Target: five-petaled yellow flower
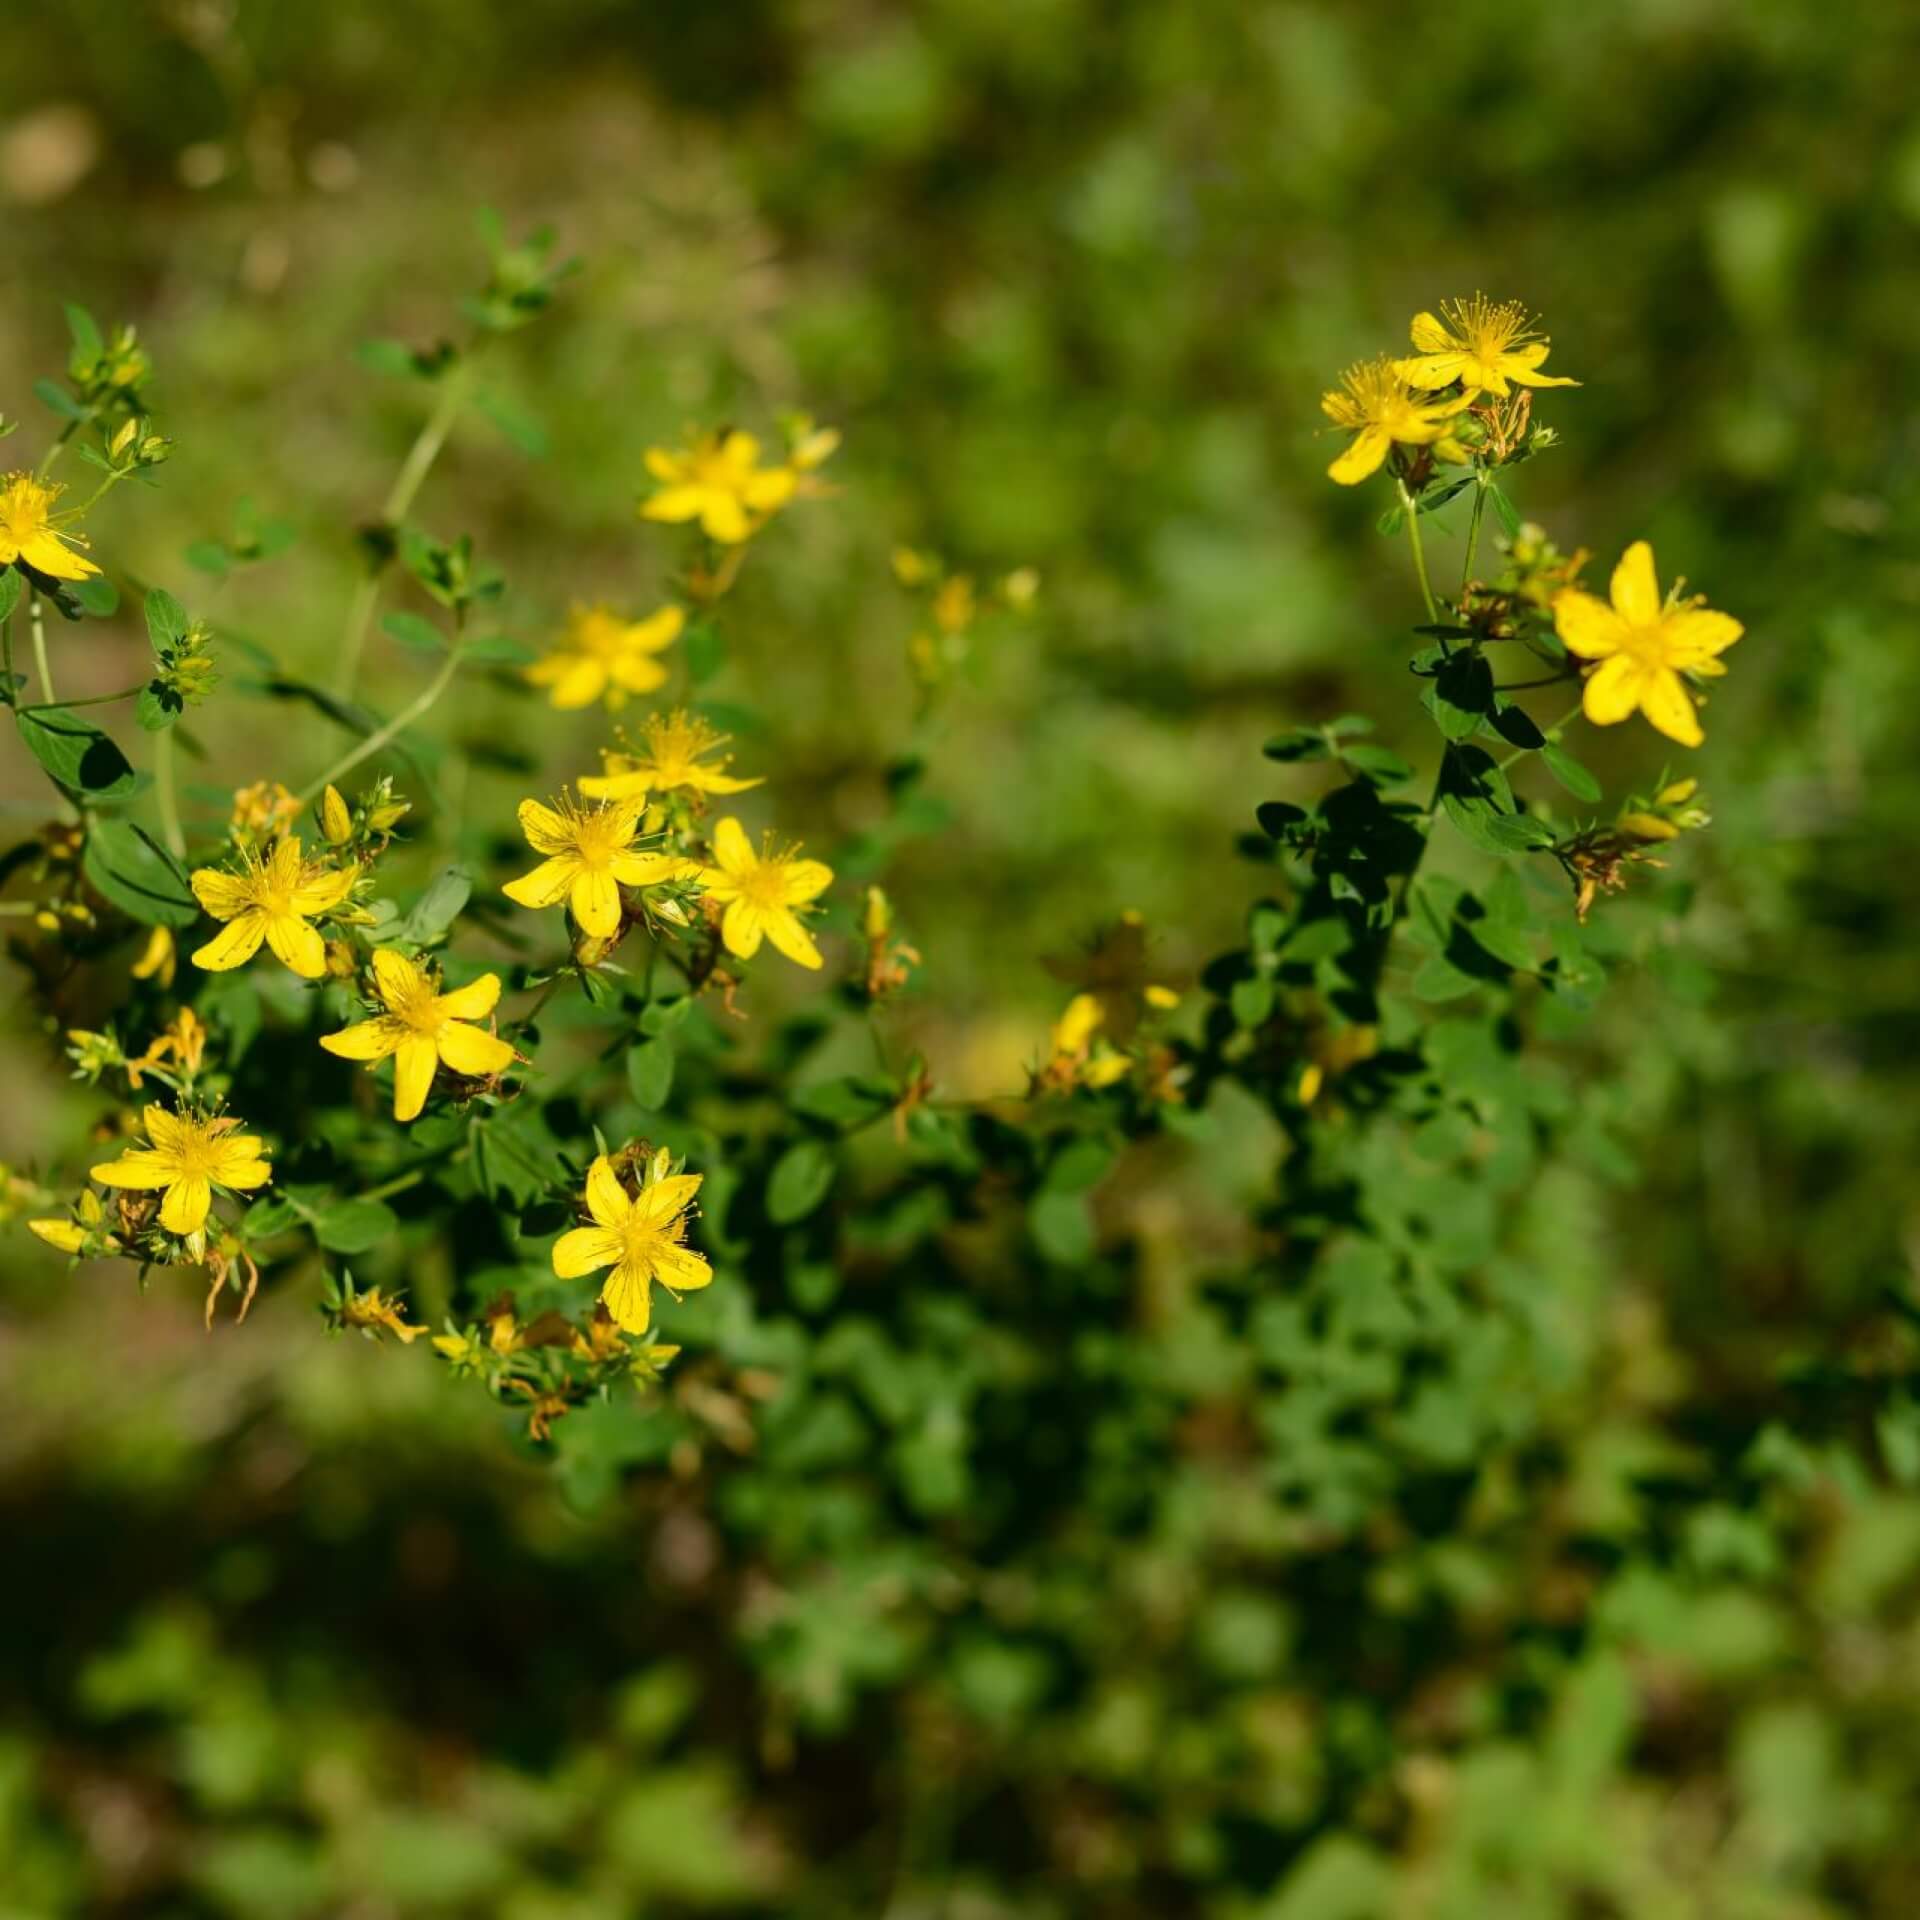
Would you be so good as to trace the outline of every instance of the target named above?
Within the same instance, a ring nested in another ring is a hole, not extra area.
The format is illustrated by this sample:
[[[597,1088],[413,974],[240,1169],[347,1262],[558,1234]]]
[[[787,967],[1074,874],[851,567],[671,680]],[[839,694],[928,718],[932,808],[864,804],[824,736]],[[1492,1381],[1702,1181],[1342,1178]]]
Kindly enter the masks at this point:
[[[539,909],[567,901],[581,930],[603,939],[617,932],[621,918],[620,886],[642,887],[696,872],[694,864],[673,855],[637,852],[632,847],[645,806],[643,799],[604,802],[588,810],[575,805],[563,792],[554,808],[527,799],[518,808],[519,823],[531,847],[548,857],[530,873],[505,884],[503,891],[520,905]]]
[[[55,528],[52,506],[64,488],[43,482],[30,473],[14,471],[0,481],[0,567],[18,561],[44,575],[63,580],[78,580],[101,572],[96,565],[71,549],[85,543],[84,536]]]
[[[683,788],[711,794],[733,794],[760,784],[760,780],[734,777],[725,772],[726,758],[715,765],[702,764],[704,758],[726,743],[729,736],[716,732],[703,720],[682,710],[669,716],[653,715],[644,723],[644,750],[636,754],[604,752],[605,774],[580,779],[580,792],[596,799],[621,800]]]
[[[607,1155],[594,1159],[587,1176],[585,1198],[593,1223],[562,1234],[552,1250],[552,1269],[559,1278],[573,1279],[611,1266],[601,1295],[615,1322],[627,1332],[644,1333],[650,1322],[650,1289],[656,1279],[674,1294],[706,1287],[714,1277],[707,1259],[683,1246],[688,1224],[685,1210],[702,1184],[702,1175],[669,1175],[644,1186],[635,1200],[621,1184]]]
[[[1415,387],[1432,391],[1460,381],[1469,396],[1485,391],[1501,398],[1510,393],[1509,381],[1531,387],[1579,385],[1574,379],[1540,373],[1551,344],[1531,326],[1528,311],[1517,302],[1491,302],[1478,292],[1470,300],[1442,302],[1443,319],[1423,310],[1411,322],[1411,341],[1420,353],[1397,362],[1399,372]]]
[[[808,968],[819,969],[824,959],[794,909],[814,900],[832,883],[833,871],[821,861],[797,858],[797,848],[775,854],[768,845],[757,855],[737,818],[729,817],[720,821],[712,838],[716,863],[699,873],[705,896],[724,907],[720,931],[727,950],[742,959],[752,958],[765,938],[781,953]]]
[[[436,975],[391,949],[379,948],[371,956],[375,986],[388,1012],[321,1038],[320,1046],[339,1057],[374,1064],[391,1056],[395,1057],[394,1119],[405,1124],[418,1116],[425,1103],[438,1062],[468,1078],[486,1078],[501,1073],[518,1057],[510,1044],[471,1022],[486,1018],[495,1009],[501,989],[498,975],[486,974],[453,992],[441,994]]]
[[[682,452],[653,447],[646,452],[646,466],[661,487],[640,505],[641,518],[670,523],[698,521],[709,538],[729,546],[746,540],[760,522],[791,500],[797,488],[797,475],[788,467],[761,468],[759,442],[751,435],[737,430],[693,435]]]
[[[176,1113],[156,1104],[144,1108],[144,1125],[150,1146],[130,1150],[119,1159],[92,1167],[92,1178],[109,1187],[165,1191],[158,1216],[160,1227],[183,1237],[198,1232],[207,1221],[213,1189],[248,1191],[269,1183],[271,1171],[259,1136],[234,1132],[244,1123],[232,1116],[202,1115],[192,1110]]]
[[[264,940],[276,957],[302,978],[318,979],[326,972],[325,943],[308,921],[338,909],[350,896],[358,873],[352,867],[336,869],[303,860],[299,838],[289,835],[278,840],[264,856],[250,848],[241,848],[242,869],[236,874],[212,868],[194,871],[190,885],[203,908],[214,918],[227,923],[223,931],[192,954],[193,964],[210,971],[231,970],[250,960]]]
[[[1343,390],[1324,393],[1321,408],[1335,425],[1356,435],[1344,452],[1328,467],[1329,476],[1341,485],[1354,485],[1377,471],[1394,444],[1422,446],[1448,440],[1450,419],[1470,404],[1466,395],[1438,402],[1416,393],[1391,360],[1384,357],[1351,366],[1342,376]]]
[[[1682,674],[1716,678],[1726,670],[1718,655],[1742,636],[1743,626],[1727,614],[1708,610],[1700,601],[1668,603],[1660,596],[1650,544],[1640,540],[1629,547],[1610,578],[1611,605],[1579,589],[1565,589],[1552,601],[1557,632],[1572,655],[1600,663],[1584,682],[1583,706],[1586,717],[1596,725],[1614,725],[1640,710],[1657,730],[1683,745],[1698,746],[1705,738]]]
[[[576,603],[569,611],[566,633],[544,658],[526,670],[526,678],[532,685],[549,688],[552,707],[563,710],[583,709],[603,699],[609,709],[619,709],[630,695],[646,694],[662,686],[669,675],[656,656],[673,643],[684,627],[685,614],[678,606],[665,606],[640,621],[627,621],[603,605],[587,606]]]

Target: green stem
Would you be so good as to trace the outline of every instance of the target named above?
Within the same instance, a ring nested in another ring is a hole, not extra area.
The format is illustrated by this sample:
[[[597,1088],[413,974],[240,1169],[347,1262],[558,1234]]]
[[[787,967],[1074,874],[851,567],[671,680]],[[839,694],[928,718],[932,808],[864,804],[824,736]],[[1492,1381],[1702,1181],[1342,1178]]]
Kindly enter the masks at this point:
[[[304,806],[328,785],[336,783],[343,775],[381,749],[430,710],[450,684],[463,656],[459,647],[450,648],[445,662],[433,680],[412,703],[306,786],[297,797]]]
[[[1437,609],[1430,585],[1419,522],[1419,510],[1413,495],[1409,491],[1404,481],[1399,481],[1399,491],[1406,517],[1415,569],[1422,594],[1428,623],[1437,625],[1438,619]]]
[[[154,735],[154,769],[156,805],[159,813],[164,844],[177,859],[186,853],[186,841],[179,810],[176,783],[176,766],[173,730],[168,726]]]
[[[1465,551],[1461,588],[1463,599],[1473,577],[1473,570],[1488,485],[1484,469],[1476,469],[1476,488],[1471,511]]]
[[[42,601],[36,592],[30,602],[30,621],[33,647],[44,703],[48,705],[58,704],[52,680],[45,641]]]
[[[41,711],[47,707],[56,706],[66,709],[71,709],[108,704],[135,697],[145,690],[149,683],[144,682],[137,686],[115,693],[56,702],[35,703],[18,709],[22,713]]]
[[[405,457],[381,509],[382,523],[390,529],[403,522],[443,447],[465,401],[470,383],[468,357],[463,356],[443,379],[435,405]],[[355,587],[343,629],[334,689],[340,699],[350,698],[361,666],[366,640],[380,592],[380,568],[372,565]]]

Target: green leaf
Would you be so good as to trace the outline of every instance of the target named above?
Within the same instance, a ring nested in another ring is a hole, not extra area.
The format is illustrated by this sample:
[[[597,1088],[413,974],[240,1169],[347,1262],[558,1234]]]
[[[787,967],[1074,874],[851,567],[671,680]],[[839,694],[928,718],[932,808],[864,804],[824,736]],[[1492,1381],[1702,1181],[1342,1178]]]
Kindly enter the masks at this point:
[[[544,458],[549,449],[549,437],[543,422],[495,392],[481,391],[474,395],[474,408],[486,418],[521,452],[534,459]]]
[[[157,653],[176,644],[184,638],[192,623],[184,608],[170,593],[156,587],[147,594],[144,604],[144,615],[151,644]]]
[[[398,1229],[399,1221],[392,1209],[378,1201],[350,1199],[331,1204],[321,1211],[314,1223],[315,1236],[323,1249],[345,1255],[353,1255],[370,1251],[392,1236]]]
[[[1098,1138],[1084,1137],[1070,1141],[1054,1158],[1047,1170],[1043,1184],[1046,1189],[1057,1192],[1082,1193],[1096,1186],[1110,1170],[1116,1158],[1115,1150],[1109,1142]]]
[[[64,312],[77,356],[86,361],[97,360],[104,350],[104,342],[97,324],[87,310],[76,303],[64,303]]]
[[[835,1179],[838,1164],[825,1142],[810,1138],[795,1142],[776,1161],[768,1178],[765,1201],[768,1218],[778,1225],[790,1225],[808,1216],[823,1202]]]
[[[59,785],[92,801],[110,803],[131,797],[144,784],[119,748],[105,733],[68,709],[55,706],[20,712],[15,716],[25,746]]]
[[[1372,744],[1362,743],[1343,747],[1340,755],[1354,771],[1375,786],[1383,788],[1405,784],[1415,776],[1410,764],[1388,748]]]
[[[448,643],[441,631],[430,621],[419,615],[402,611],[387,614],[381,622],[382,630],[399,643],[412,649],[427,652],[444,651]]]
[[[1600,802],[1603,790],[1601,784],[1593,774],[1556,742],[1549,741],[1540,751],[1541,761],[1553,778],[1574,797],[1590,804]]]
[[[1091,1258],[1097,1245],[1092,1213],[1083,1193],[1043,1187],[1028,1207],[1028,1226],[1036,1245],[1045,1256],[1061,1265],[1080,1266]]]
[[[39,400],[54,413],[67,420],[77,422],[83,421],[88,417],[86,409],[57,382],[44,378],[35,382],[32,391]]]
[[[1545,744],[1545,736],[1531,716],[1510,701],[1497,705],[1492,716],[1493,729],[1512,746],[1526,750],[1537,750]]]
[[[847,1076],[806,1087],[791,1095],[790,1107],[805,1117],[848,1129],[864,1126],[886,1113],[895,1103],[899,1094],[891,1082],[877,1077]]]
[[[118,816],[97,816],[90,825],[83,858],[83,871],[93,888],[136,921],[146,925],[189,926],[199,918],[201,909],[192,893],[183,867],[141,827]]]
[[[118,608],[120,595],[117,586],[106,575],[96,575],[71,585],[69,590],[73,598],[85,612],[97,618],[109,618]]]
[[[207,538],[190,542],[183,550],[183,556],[187,564],[197,571],[216,577],[225,577],[234,563],[234,557],[224,542],[217,539]]]
[[[445,869],[434,878],[390,938],[426,946],[446,933],[465,906],[472,893],[472,880],[463,868],[453,866]]]
[[[184,702],[177,691],[156,678],[141,690],[136,700],[135,713],[139,726],[148,733],[161,732],[172,726],[184,710]]]
[[[23,589],[22,577],[12,566],[0,570],[0,621],[10,618],[17,605]]]
[[[649,1111],[657,1111],[665,1106],[672,1086],[676,1061],[675,1052],[670,1042],[663,1038],[648,1039],[628,1050],[626,1058],[626,1072],[629,1089],[637,1105]]]
[[[354,358],[359,365],[374,373],[390,377],[410,377],[420,374],[422,370],[415,352],[400,341],[381,338],[361,341],[354,349]]]
[[[532,663],[538,656],[535,650],[516,638],[502,632],[467,641],[463,647],[463,658],[474,663],[522,666]]]
[[[1442,662],[1422,700],[1448,740],[1460,743],[1470,738],[1493,712],[1494,684],[1491,669],[1483,657],[1463,649]]]
[[[1510,539],[1520,533],[1522,522],[1518,510],[1497,483],[1491,483],[1487,489],[1504,534]]]
[[[1305,822],[1308,816],[1304,809],[1292,803],[1270,799],[1257,805],[1256,817],[1262,829],[1275,840],[1286,838],[1292,830]]]

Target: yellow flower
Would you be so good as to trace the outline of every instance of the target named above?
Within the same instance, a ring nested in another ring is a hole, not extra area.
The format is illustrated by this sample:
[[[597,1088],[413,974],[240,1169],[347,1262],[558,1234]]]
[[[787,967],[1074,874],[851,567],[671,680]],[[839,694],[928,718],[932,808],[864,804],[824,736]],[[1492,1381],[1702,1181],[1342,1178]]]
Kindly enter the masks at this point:
[[[64,488],[42,482],[30,473],[14,471],[0,481],[0,566],[18,562],[44,575],[61,580],[79,580],[100,572],[100,568],[70,548],[85,544],[84,536],[55,529],[52,505]]]
[[[263,841],[277,834],[297,820],[301,804],[283,783],[262,780],[234,792],[229,828],[239,841]]]
[[[743,960],[754,956],[765,937],[785,956],[808,968],[819,969],[824,959],[794,909],[814,900],[832,883],[833,871],[822,862],[797,858],[798,848],[775,854],[769,843],[756,855],[738,819],[729,817],[720,821],[712,838],[717,865],[702,869],[700,877],[706,896],[723,907],[721,934],[727,950]]]
[[[628,622],[603,605],[587,606],[576,603],[569,611],[566,635],[542,660],[525,670],[528,683],[550,689],[550,703],[558,710],[582,709],[604,698],[609,709],[620,708],[629,696],[649,693],[665,683],[669,675],[654,656],[672,644],[684,627],[685,614],[678,606],[664,606],[643,620]]]
[[[405,1346],[429,1330],[427,1326],[405,1323],[404,1307],[399,1298],[387,1298],[378,1287],[355,1292],[349,1282],[337,1311],[339,1326],[360,1330],[376,1337],[383,1332],[392,1332]]]
[[[788,468],[761,468],[759,441],[742,431],[695,434],[681,453],[653,447],[645,456],[648,470],[661,485],[638,509],[642,518],[675,524],[697,520],[709,537],[723,544],[738,544],[794,496],[798,476]]]
[[[522,830],[534,850],[549,857],[530,873],[505,884],[504,893],[523,907],[541,908],[567,901],[581,930],[603,939],[618,931],[622,915],[620,888],[652,885],[696,871],[693,863],[668,854],[636,852],[632,847],[644,808],[644,800],[605,801],[590,810],[578,807],[563,793],[553,808],[528,799],[517,810]]]
[[[158,1221],[167,1231],[184,1236],[199,1232],[207,1218],[213,1189],[247,1191],[265,1185],[272,1177],[260,1137],[234,1132],[242,1123],[235,1117],[203,1115],[191,1110],[174,1113],[156,1104],[145,1107],[143,1119],[150,1146],[130,1150],[119,1159],[92,1167],[92,1178],[109,1187],[145,1190],[165,1190]]]
[[[1443,320],[1428,312],[1417,313],[1411,324],[1411,341],[1420,353],[1397,362],[1398,372],[1415,387],[1431,391],[1460,381],[1469,396],[1484,391],[1503,398],[1510,392],[1509,381],[1532,387],[1579,385],[1578,381],[1539,372],[1551,346],[1531,325],[1527,310],[1517,302],[1491,302],[1478,292],[1470,300],[1442,302]]]
[[[1328,467],[1329,476],[1342,485],[1354,485],[1378,470],[1394,444],[1425,446],[1447,438],[1447,421],[1470,403],[1465,395],[1438,402],[1418,396],[1392,361],[1384,357],[1351,366],[1341,377],[1344,390],[1324,393],[1321,408],[1337,427],[1356,434],[1346,450]]]
[[[321,1038],[320,1046],[337,1056],[370,1064],[395,1057],[394,1118],[403,1123],[416,1119],[424,1105],[439,1062],[462,1076],[479,1079],[502,1073],[517,1057],[512,1045],[468,1022],[484,1018],[493,1011],[501,992],[499,976],[489,973],[450,993],[440,994],[435,975],[391,949],[379,948],[371,956],[376,988],[388,1012]]]
[[[682,710],[669,716],[653,715],[644,723],[645,748],[643,754],[604,753],[605,775],[584,777],[578,784],[583,795],[601,800],[627,800],[650,792],[686,788],[705,793],[731,794],[762,784],[759,779],[739,779],[725,773],[726,759],[713,766],[701,764],[702,759],[727,742],[728,736],[712,729],[705,721]]]
[[[139,979],[157,978],[162,990],[172,985],[176,968],[176,944],[171,928],[156,925],[152,930],[140,957],[131,968],[132,977]]]
[[[706,1288],[714,1277],[707,1259],[683,1246],[687,1227],[686,1209],[702,1184],[702,1175],[668,1175],[642,1188],[637,1200],[629,1196],[616,1175],[609,1157],[596,1157],[587,1176],[585,1198],[593,1223],[564,1233],[552,1249],[552,1269],[561,1279],[573,1279],[611,1266],[601,1295],[614,1321],[627,1332],[644,1333],[650,1322],[650,1288],[656,1279],[672,1293]]]
[[[191,1007],[182,1007],[174,1020],[149,1045],[145,1053],[137,1059],[129,1058],[124,1062],[130,1087],[138,1091],[144,1069],[164,1067],[170,1057],[183,1078],[190,1081],[197,1075],[203,1062],[209,1032]]]
[[[1586,679],[1583,698],[1585,716],[1596,725],[1615,725],[1640,710],[1657,730],[1685,746],[1699,746],[1704,736],[1682,675],[1715,677],[1726,670],[1717,656],[1741,637],[1743,625],[1726,614],[1708,610],[1700,598],[1687,602],[1662,601],[1650,544],[1640,540],[1630,546],[1615,569],[1610,583],[1611,605],[1577,588],[1563,591],[1552,601],[1556,628],[1569,653],[1600,664]]]
[[[300,840],[291,836],[278,840],[264,857],[251,848],[241,848],[242,868],[237,874],[211,868],[194,871],[190,885],[203,908],[214,918],[227,923],[223,931],[191,955],[194,964],[209,971],[232,970],[252,958],[264,939],[276,957],[302,978],[317,979],[326,973],[325,942],[308,921],[337,909],[349,897],[357,876],[354,868],[335,870],[302,860]]]

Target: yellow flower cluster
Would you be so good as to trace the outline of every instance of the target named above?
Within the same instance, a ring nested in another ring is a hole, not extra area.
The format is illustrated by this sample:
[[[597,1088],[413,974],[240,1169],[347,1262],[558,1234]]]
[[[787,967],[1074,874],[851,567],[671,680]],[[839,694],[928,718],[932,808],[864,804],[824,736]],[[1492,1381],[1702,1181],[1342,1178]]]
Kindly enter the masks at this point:
[[[1543,370],[1551,347],[1523,305],[1475,294],[1412,317],[1410,356],[1382,356],[1352,367],[1320,403],[1329,420],[1353,437],[1327,470],[1336,483],[1352,486],[1379,470],[1390,458],[1411,520],[1422,510],[1414,498],[1426,484],[1433,460],[1478,467],[1483,493],[1488,471],[1547,441],[1546,430],[1529,427],[1531,390],[1579,383]],[[1574,585],[1580,555],[1550,581],[1543,575],[1512,586],[1508,594],[1549,610],[1556,635],[1583,680],[1582,711],[1595,725],[1614,725],[1639,712],[1666,737],[1690,747],[1704,740],[1692,688],[1725,672],[1720,656],[1743,634],[1741,623],[1693,598],[1660,594],[1650,545],[1636,540],[1615,568],[1607,601]],[[1508,638],[1498,606],[1471,604],[1464,584],[1460,611],[1494,622],[1477,630],[1493,638]],[[1536,530],[1521,529],[1530,548],[1544,545]],[[1415,555],[1426,578],[1414,520]]]

